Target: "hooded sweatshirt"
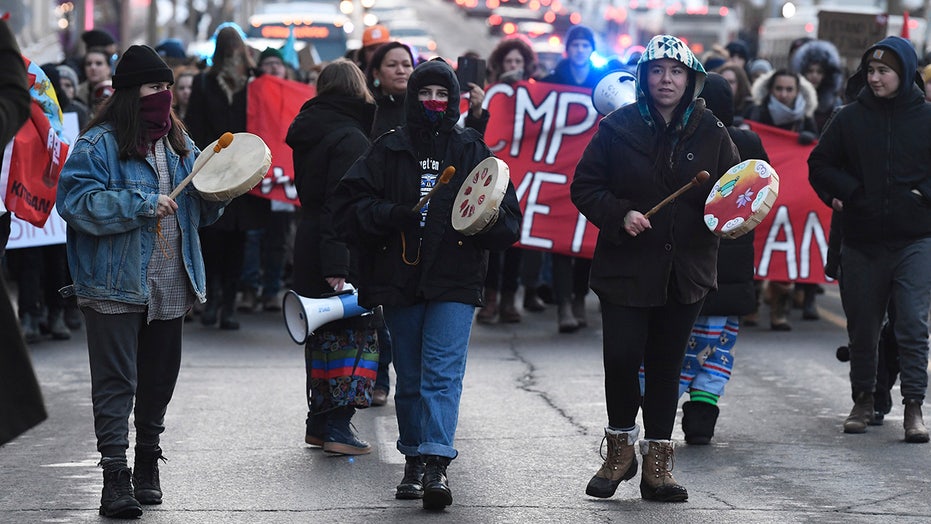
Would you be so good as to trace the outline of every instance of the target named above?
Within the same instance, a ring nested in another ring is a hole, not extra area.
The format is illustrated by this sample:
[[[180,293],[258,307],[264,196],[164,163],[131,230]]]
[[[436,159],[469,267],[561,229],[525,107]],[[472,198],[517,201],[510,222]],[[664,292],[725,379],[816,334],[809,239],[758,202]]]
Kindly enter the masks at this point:
[[[859,92],[855,101],[841,108],[830,122],[809,158],[809,180],[813,188],[829,204],[834,197],[844,202],[844,210],[841,214],[844,243],[853,247],[863,247],[878,243],[897,248],[913,240],[931,236],[931,137],[931,106],[925,102],[923,91],[917,83],[917,56],[909,41],[893,35],[882,40],[864,52],[858,71],[850,81],[865,86]],[[873,51],[878,48],[894,53],[902,65],[903,77],[896,95],[889,98],[876,98],[866,79],[867,66]]]
[[[445,62],[433,60],[420,64],[411,75],[405,100],[405,124],[378,137],[365,155],[355,163],[339,184],[333,198],[337,226],[350,242],[360,249],[360,268],[359,303],[365,307],[410,305],[426,300],[461,302],[478,306],[484,305],[483,292],[488,250],[505,250],[518,240],[521,214],[513,185],[509,184],[500,206],[497,221],[486,230],[468,237],[452,228],[451,219],[456,194],[470,172],[491,153],[475,129],[456,127],[459,116],[459,86],[453,69]],[[449,183],[436,191],[423,212],[421,223],[392,223],[392,210],[413,207],[434,182],[435,174],[453,166],[456,172]],[[417,93],[425,85],[439,85],[448,88],[448,104],[435,123],[430,121]]]

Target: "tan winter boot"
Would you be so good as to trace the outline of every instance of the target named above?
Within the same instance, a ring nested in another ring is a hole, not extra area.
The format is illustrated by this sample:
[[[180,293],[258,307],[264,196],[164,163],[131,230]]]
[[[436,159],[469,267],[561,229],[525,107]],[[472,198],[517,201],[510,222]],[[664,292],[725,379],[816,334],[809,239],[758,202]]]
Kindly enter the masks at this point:
[[[494,323],[498,315],[498,292],[496,289],[486,288],[485,293],[485,305],[478,312],[476,318],[477,322],[485,324]]]
[[[869,422],[872,420],[874,411],[874,402],[873,393],[864,391],[856,394],[855,399],[855,404],[844,423],[844,433],[865,433]],[[920,416],[920,407],[919,409],[919,418]],[[906,416],[906,423],[908,419]]]
[[[626,433],[605,428],[605,435],[602,441],[602,449],[600,449],[604,463],[589,482],[586,491],[587,495],[600,498],[608,498],[614,495],[620,482],[628,480],[635,476],[638,468],[634,446],[639,435],[639,427],[635,426],[633,431]],[[609,447],[606,457],[602,452],[605,441]]]
[[[688,499],[687,489],[676,482],[671,473],[674,467],[674,447],[671,440],[641,440],[640,445],[640,450],[643,457],[643,467],[640,487],[641,497],[645,500],[651,500],[663,502],[682,502]]]
[[[905,441],[911,443],[925,443],[929,442],[929,433],[924,423],[921,409],[922,401],[917,399],[905,400],[905,413],[904,417]]]

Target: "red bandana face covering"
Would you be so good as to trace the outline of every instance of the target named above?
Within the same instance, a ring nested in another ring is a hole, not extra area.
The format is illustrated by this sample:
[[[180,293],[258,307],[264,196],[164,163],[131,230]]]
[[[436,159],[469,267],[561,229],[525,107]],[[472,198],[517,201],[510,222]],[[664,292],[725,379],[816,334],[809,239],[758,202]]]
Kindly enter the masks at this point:
[[[441,120],[448,106],[448,102],[441,100],[424,100],[422,102],[426,119],[433,125],[436,126]]]
[[[170,115],[172,100],[172,94],[170,90],[165,90],[140,98],[140,117],[143,122],[148,133],[150,143],[153,143],[167,135],[171,127],[171,122]]]

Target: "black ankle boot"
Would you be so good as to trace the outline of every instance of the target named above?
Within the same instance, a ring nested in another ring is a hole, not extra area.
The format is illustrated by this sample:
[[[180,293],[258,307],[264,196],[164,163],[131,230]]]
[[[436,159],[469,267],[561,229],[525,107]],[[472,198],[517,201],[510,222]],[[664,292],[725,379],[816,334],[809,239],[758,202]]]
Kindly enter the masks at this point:
[[[127,466],[125,460],[110,460],[100,462],[104,469],[103,474],[103,487],[101,497],[101,505],[99,509],[99,514],[110,518],[135,518],[142,515],[142,508],[138,500],[134,498],[132,484],[132,472]]]
[[[685,439],[688,444],[697,445],[705,445],[709,444],[714,434],[715,425],[719,414],[719,407],[705,402],[687,401],[683,405],[682,429],[685,435]]]
[[[424,491],[423,478],[425,470],[425,464],[423,456],[407,456],[403,477],[396,490],[396,499],[408,500],[417,499],[422,499],[424,495]]]
[[[427,510],[442,510],[447,506],[452,505],[452,497],[446,474],[447,467],[450,462],[450,458],[433,455],[427,455],[423,480],[423,508]]]
[[[141,504],[154,505],[162,503],[162,492],[160,485],[158,460],[167,461],[162,454],[162,450],[157,446],[153,449],[145,449],[135,448],[135,458],[132,478],[134,487],[134,496]]]

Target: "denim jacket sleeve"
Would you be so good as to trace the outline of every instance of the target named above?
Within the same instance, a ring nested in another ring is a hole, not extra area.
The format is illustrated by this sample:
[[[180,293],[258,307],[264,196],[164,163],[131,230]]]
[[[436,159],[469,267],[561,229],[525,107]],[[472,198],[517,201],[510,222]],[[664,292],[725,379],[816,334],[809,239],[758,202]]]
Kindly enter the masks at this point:
[[[79,138],[62,170],[57,193],[57,204],[59,213],[69,226],[83,233],[98,236],[123,233],[144,226],[155,219],[158,199],[158,183],[154,176],[144,176],[145,162],[119,161],[115,138],[112,132],[91,130]]]

